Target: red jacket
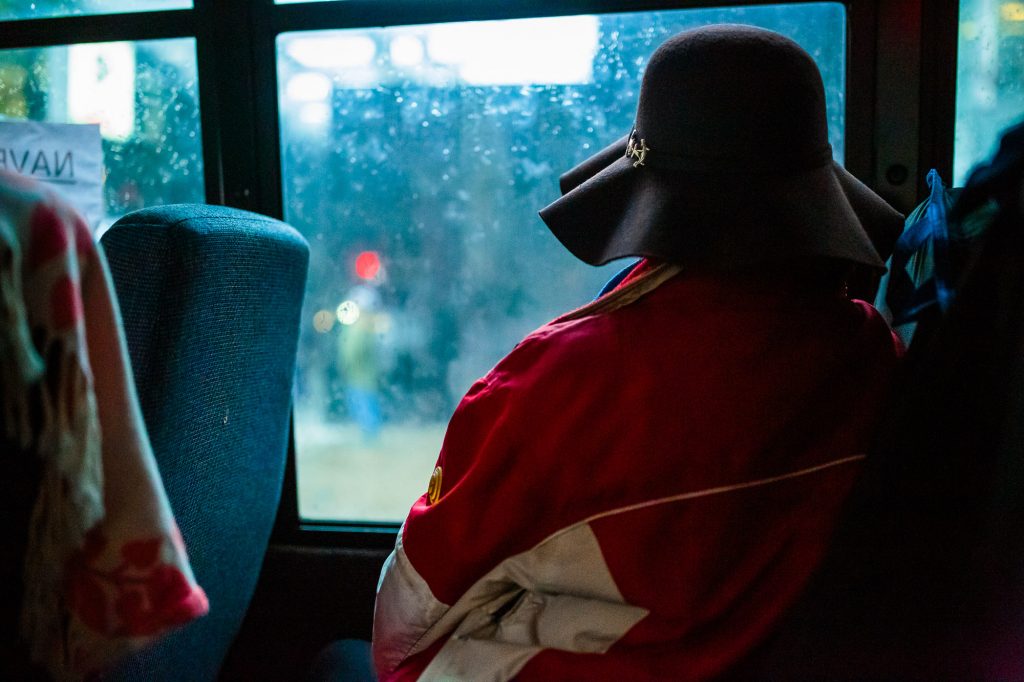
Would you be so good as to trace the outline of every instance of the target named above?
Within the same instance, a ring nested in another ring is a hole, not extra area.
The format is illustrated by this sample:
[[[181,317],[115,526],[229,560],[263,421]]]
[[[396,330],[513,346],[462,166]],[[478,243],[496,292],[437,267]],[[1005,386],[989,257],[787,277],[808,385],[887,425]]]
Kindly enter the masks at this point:
[[[486,680],[533,679],[684,680],[723,674],[769,632],[821,559],[837,513],[854,479],[901,347],[872,306],[838,296],[798,296],[784,285],[760,287],[685,274],[663,265],[631,279],[595,303],[536,330],[469,390],[452,417],[428,493],[415,502],[380,579],[374,623],[374,660],[381,680],[446,679]]]

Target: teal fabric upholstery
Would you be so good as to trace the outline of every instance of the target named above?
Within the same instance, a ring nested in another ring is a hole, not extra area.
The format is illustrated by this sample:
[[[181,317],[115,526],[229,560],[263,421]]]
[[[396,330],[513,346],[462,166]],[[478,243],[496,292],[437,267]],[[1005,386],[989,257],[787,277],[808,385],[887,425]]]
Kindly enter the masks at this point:
[[[281,222],[239,210],[207,205],[174,205],[138,211],[121,218],[102,238],[120,305],[142,411],[172,508],[185,540],[195,575],[210,600],[210,613],[125,662],[107,679],[186,682],[215,680],[252,596],[277,510],[285,468],[298,331],[308,263],[308,245],[298,232]]]

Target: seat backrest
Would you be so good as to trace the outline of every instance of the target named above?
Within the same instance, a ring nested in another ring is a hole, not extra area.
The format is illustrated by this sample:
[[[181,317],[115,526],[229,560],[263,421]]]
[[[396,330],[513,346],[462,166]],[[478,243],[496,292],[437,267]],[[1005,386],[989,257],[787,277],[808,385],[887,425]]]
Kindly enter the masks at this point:
[[[207,205],[173,205],[134,212],[121,219],[100,239],[109,262],[125,326],[128,347],[143,414],[173,511],[184,537],[196,578],[209,597],[210,613],[119,666],[108,679],[159,680],[214,680],[239,628],[255,587],[279,501],[285,466],[298,331],[308,263],[308,245],[298,232],[279,221],[239,210]]]
[[[876,679],[1024,679],[1024,473],[1024,239],[1024,126],[1019,126],[1014,144],[1008,135],[990,169],[1004,173],[1005,189],[974,202],[975,210],[991,197],[1001,205],[960,282],[951,307],[926,334],[917,330],[877,438],[821,570],[775,635],[737,676],[754,678],[855,680]],[[974,176],[956,207],[974,191]]]

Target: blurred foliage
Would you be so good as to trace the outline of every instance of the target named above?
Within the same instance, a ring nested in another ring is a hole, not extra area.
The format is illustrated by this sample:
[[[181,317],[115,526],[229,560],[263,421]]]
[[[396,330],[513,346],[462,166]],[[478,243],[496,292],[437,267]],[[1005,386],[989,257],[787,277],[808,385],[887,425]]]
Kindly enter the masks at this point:
[[[0,21],[90,14],[100,14],[120,12],[146,11],[192,7],[192,0],[0,0]]]
[[[344,414],[344,378],[335,363],[338,327],[328,334],[315,331],[312,320],[317,311],[333,311],[357,282],[351,265],[356,254],[369,248],[383,254],[388,277],[380,286],[385,308],[394,322],[380,340],[389,359],[381,387],[386,417],[400,421],[445,421],[461,395],[524,335],[562,312],[588,301],[619,265],[596,270],[574,260],[547,230],[535,212],[559,196],[558,175],[631,130],[641,76],[648,57],[664,39],[685,28],[724,21],[759,24],[794,37],[819,61],[827,86],[831,141],[841,161],[845,86],[845,20],[841,4],[815,4],[604,15],[598,21],[598,44],[589,81],[562,85],[473,85],[436,75],[444,66],[430,63],[407,68],[390,63],[388,44],[408,28],[317,33],[316,38],[369,37],[376,47],[375,74],[360,85],[342,69],[310,68],[294,60],[287,47],[305,34],[286,34],[279,42],[279,85],[282,89],[282,163],[286,218],[306,235],[313,247],[300,353],[297,405],[318,419]],[[291,77],[319,72],[332,79],[327,120],[304,120],[304,103],[290,101],[285,93]]]
[[[135,42],[134,89],[135,117],[131,135],[125,140],[102,139],[106,176],[104,185],[106,210],[110,220],[144,206],[204,201],[203,167],[194,43],[192,39]],[[68,47],[63,46],[0,51],[0,117],[68,123],[67,78]]]

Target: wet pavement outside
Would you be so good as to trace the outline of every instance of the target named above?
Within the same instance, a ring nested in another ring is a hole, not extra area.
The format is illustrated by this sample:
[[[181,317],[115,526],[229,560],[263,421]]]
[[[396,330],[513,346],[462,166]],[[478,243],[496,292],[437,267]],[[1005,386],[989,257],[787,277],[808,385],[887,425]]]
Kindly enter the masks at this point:
[[[425,492],[440,449],[446,425],[441,423],[425,424],[384,424],[376,438],[366,438],[354,423],[324,423],[309,419],[300,419],[297,414],[296,427],[297,467],[300,516],[308,520],[357,521],[402,521],[414,501]]]

